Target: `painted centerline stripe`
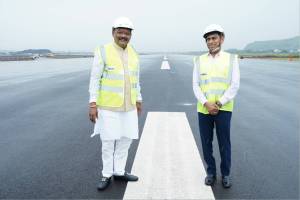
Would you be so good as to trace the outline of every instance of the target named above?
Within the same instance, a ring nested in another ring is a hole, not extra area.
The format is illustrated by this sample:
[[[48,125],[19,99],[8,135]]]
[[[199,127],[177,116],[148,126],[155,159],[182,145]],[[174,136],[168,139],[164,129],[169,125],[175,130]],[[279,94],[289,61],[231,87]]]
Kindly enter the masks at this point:
[[[204,167],[200,156],[190,127],[188,121],[184,112],[148,112],[147,117],[132,169],[132,173],[139,176],[139,182],[129,182],[124,195],[124,199],[215,199],[211,187],[204,186],[204,179],[206,175]]]
[[[170,70],[170,67],[167,56],[164,56],[164,60],[162,62],[161,67],[162,71],[164,69]]]

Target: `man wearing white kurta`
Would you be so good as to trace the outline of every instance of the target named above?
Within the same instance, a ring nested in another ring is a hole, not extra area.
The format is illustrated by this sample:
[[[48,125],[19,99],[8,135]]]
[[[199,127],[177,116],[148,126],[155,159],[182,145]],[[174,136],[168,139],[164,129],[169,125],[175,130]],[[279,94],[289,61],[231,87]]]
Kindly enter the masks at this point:
[[[95,49],[93,66],[91,72],[89,91],[90,95],[89,105],[89,116],[91,121],[95,123],[93,136],[99,134],[102,142],[102,160],[103,166],[102,173],[102,177],[97,187],[99,191],[107,188],[113,175],[114,180],[129,181],[137,181],[138,177],[125,172],[125,168],[128,154],[128,150],[133,139],[138,139],[138,115],[141,111],[141,105],[142,99],[140,91],[139,76],[139,62],[138,55],[129,43],[133,26],[131,21],[127,18],[121,17],[114,22],[112,33],[114,42]]]

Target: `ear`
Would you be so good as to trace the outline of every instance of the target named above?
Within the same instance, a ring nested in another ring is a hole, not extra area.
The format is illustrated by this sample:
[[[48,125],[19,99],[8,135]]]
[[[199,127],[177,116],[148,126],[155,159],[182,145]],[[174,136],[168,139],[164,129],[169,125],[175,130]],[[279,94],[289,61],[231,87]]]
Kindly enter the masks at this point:
[[[223,44],[225,37],[223,34],[220,38],[220,43]]]

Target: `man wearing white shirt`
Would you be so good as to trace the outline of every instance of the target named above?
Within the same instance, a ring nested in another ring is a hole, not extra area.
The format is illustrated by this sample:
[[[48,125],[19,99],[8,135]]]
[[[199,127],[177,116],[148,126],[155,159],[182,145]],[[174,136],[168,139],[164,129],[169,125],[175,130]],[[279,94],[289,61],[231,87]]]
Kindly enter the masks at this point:
[[[91,121],[95,123],[93,136],[99,134],[102,142],[102,177],[97,186],[98,190],[103,190],[108,187],[112,177],[116,180],[125,181],[137,181],[138,177],[125,172],[125,168],[128,154],[128,150],[133,139],[138,139],[138,116],[141,112],[141,107],[142,99],[140,91],[139,76],[139,58],[137,53],[129,43],[133,28],[132,22],[127,17],[119,17],[114,23],[112,33],[114,42],[96,48],[94,56],[93,66],[91,72],[89,91],[90,95],[89,106],[89,116]]]
[[[224,188],[231,188],[231,181],[229,177],[230,174],[231,160],[230,123],[233,109],[234,99],[239,88],[240,80],[239,67],[238,60],[236,55],[230,54],[221,50],[221,46],[225,37],[223,28],[219,25],[215,24],[210,24],[205,30],[203,36],[205,39],[209,52],[203,55],[194,58],[193,85],[193,90],[198,102],[197,107],[200,133],[204,158],[207,166],[206,170],[207,174],[205,181],[205,185],[213,185],[216,179],[216,164],[213,155],[213,149],[212,145],[213,137],[213,129],[216,128],[216,133],[218,141],[221,160],[221,166],[222,184]]]

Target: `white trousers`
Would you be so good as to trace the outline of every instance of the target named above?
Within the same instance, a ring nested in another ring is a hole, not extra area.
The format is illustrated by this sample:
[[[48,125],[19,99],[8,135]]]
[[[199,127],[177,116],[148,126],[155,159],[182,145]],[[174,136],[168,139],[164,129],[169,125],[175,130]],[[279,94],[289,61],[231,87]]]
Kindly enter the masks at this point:
[[[102,171],[102,176],[105,177],[110,177],[113,175],[124,175],[126,163],[128,155],[128,150],[131,144],[132,140],[133,139],[125,138],[127,137],[123,137],[117,140],[102,140],[102,162],[103,166]]]

